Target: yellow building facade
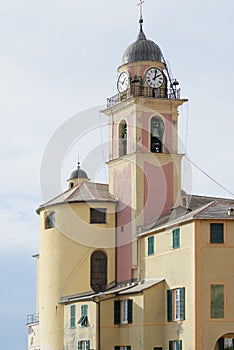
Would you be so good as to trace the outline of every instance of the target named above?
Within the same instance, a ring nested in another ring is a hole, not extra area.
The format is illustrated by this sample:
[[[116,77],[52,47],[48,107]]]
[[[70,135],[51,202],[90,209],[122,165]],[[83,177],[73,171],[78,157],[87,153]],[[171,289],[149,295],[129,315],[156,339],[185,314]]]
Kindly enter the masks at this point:
[[[118,94],[107,100],[107,108],[103,111],[109,120],[109,184],[92,183],[79,164],[68,180],[68,190],[36,209],[40,217],[40,250],[37,256],[37,314],[28,316],[28,350],[34,350],[184,350],[221,350],[234,348],[234,276],[231,269],[234,264],[234,200],[190,195],[181,190],[181,162],[183,155],[178,152],[178,134],[179,108],[187,99],[181,99],[177,81],[171,78],[160,48],[152,41],[147,39],[143,31],[143,20],[140,18],[140,30],[136,41],[130,45],[124,53],[117,83]]]

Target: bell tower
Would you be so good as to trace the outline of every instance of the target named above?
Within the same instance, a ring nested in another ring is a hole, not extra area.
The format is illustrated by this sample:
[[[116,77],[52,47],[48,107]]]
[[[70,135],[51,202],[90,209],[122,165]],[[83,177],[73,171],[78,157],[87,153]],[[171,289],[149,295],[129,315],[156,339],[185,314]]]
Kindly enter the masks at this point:
[[[138,268],[138,252],[136,236],[144,226],[153,227],[157,220],[169,213],[171,208],[181,205],[181,163],[182,155],[178,153],[178,109],[186,100],[180,98],[180,92],[177,81],[171,79],[161,50],[157,44],[147,39],[143,29],[143,20],[141,15],[139,23],[140,28],[137,40],[128,47],[123,56],[122,65],[118,68],[119,74],[117,85],[118,93],[107,100],[107,108],[104,112],[109,118],[109,128],[110,142],[109,151],[110,159],[108,163],[109,171],[109,192],[119,198],[119,204],[117,210],[117,278],[119,282],[141,277]]]

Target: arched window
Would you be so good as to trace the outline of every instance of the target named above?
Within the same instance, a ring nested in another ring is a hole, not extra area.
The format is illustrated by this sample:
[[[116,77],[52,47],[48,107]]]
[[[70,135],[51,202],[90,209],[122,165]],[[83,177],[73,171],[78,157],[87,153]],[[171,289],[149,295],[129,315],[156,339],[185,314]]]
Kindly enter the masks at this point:
[[[46,215],[45,224],[45,228],[48,229],[55,227],[55,212],[53,211],[51,212]]]
[[[119,157],[123,156],[127,154],[127,125],[125,120],[122,120],[119,125]]]
[[[151,135],[150,133],[151,139],[151,152],[156,153],[162,153],[163,151],[163,140],[164,128],[164,124],[161,118],[157,117],[153,117],[151,120]]]
[[[90,280],[90,284],[92,289],[97,293],[102,292],[106,289],[107,283],[107,257],[105,253],[101,251],[95,251],[91,256],[91,263]]]

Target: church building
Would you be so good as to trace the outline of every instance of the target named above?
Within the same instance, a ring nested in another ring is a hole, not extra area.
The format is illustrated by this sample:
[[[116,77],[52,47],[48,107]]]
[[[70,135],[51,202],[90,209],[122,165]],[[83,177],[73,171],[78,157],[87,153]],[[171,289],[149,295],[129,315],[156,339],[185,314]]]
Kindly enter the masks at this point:
[[[40,251],[35,257],[37,261],[37,300],[36,313],[28,316],[28,350],[211,350],[234,349],[234,275],[232,271],[234,264],[234,200],[188,194],[181,189],[181,163],[183,156],[178,150],[178,132],[179,108],[188,100],[181,98],[177,80],[172,80],[160,47],[146,37],[141,16],[137,39],[124,52],[121,65],[118,69],[117,94],[107,100],[107,108],[102,111],[107,117],[109,128],[109,184],[93,183],[79,164],[69,177],[66,190],[37,209],[40,220]]]

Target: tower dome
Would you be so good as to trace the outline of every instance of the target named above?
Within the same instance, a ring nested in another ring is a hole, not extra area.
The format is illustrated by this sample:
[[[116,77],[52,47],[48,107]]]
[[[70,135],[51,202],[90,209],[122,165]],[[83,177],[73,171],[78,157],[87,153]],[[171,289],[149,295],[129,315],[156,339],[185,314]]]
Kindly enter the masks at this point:
[[[77,169],[72,172],[70,176],[70,180],[75,179],[88,179],[88,176],[86,172],[80,168],[80,163],[78,163],[78,165]]]
[[[136,41],[130,45],[129,45],[124,54],[122,60],[122,64],[133,63],[133,62],[144,61],[152,61],[161,62],[162,60],[162,53],[158,45],[152,41],[147,39],[145,34],[144,34],[142,26],[143,22],[142,18],[140,21],[140,31],[138,35],[138,37]]]

